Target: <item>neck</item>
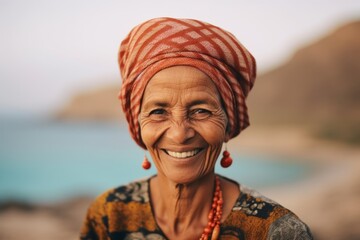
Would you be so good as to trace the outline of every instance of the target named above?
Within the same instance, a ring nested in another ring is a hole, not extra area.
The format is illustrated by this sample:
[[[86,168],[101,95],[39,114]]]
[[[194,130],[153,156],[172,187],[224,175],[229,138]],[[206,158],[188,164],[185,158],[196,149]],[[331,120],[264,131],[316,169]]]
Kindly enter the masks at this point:
[[[166,177],[159,175],[151,180],[150,184],[151,190],[151,195],[156,221],[166,235],[171,239],[179,239],[180,236],[189,236],[188,239],[194,239],[199,238],[204,228],[208,222],[208,215],[211,207],[214,189],[215,174],[210,174],[194,182],[187,184],[179,184],[169,181]]]

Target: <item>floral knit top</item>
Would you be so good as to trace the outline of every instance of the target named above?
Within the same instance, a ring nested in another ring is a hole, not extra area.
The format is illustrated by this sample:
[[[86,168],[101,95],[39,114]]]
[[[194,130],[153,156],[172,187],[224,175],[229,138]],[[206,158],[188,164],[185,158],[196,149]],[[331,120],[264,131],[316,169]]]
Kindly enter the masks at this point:
[[[153,215],[152,207],[150,197],[149,179],[133,182],[127,185],[116,188],[106,192],[97,198],[88,209],[87,215],[81,231],[80,240],[113,240],[117,239],[158,240],[168,239],[158,226]],[[296,215],[289,210],[249,189],[240,186],[240,194],[229,215],[221,224],[220,235],[220,239],[234,240],[237,239],[255,240],[268,239],[270,240],[281,239],[285,240],[290,239],[302,240],[313,239],[309,229]]]

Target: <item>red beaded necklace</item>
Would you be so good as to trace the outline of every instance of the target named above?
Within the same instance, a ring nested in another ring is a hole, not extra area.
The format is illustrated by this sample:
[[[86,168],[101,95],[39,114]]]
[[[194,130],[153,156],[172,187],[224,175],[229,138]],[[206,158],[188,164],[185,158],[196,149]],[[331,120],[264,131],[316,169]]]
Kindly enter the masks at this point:
[[[220,232],[220,221],[222,216],[223,200],[222,192],[220,184],[220,180],[218,176],[216,176],[215,183],[215,190],[212,205],[210,212],[208,216],[209,221],[202,234],[200,238],[200,240],[207,240],[211,233],[212,233],[211,238],[211,240],[215,240],[218,239]]]

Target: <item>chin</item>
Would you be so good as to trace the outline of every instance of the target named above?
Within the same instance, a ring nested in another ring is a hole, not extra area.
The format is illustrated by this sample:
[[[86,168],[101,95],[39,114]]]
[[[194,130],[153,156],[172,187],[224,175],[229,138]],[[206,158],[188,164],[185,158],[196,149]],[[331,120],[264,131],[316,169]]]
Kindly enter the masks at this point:
[[[165,174],[165,177],[172,182],[173,182],[177,184],[189,184],[195,182],[199,180],[210,173],[211,172],[201,173],[195,173],[197,172],[193,170],[191,171],[181,171],[181,173],[179,173],[179,171],[176,173],[169,173]],[[212,173],[214,172],[213,170]]]

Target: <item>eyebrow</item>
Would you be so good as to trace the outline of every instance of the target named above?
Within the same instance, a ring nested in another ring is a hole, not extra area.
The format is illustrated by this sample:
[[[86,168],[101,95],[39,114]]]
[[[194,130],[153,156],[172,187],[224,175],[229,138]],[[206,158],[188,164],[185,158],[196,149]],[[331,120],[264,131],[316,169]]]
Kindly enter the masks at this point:
[[[207,104],[214,105],[215,103],[216,102],[212,100],[196,99],[198,100],[194,100],[187,104],[188,107],[199,105]]]
[[[164,108],[169,106],[169,103],[159,100],[155,99],[157,100],[153,100],[147,101],[148,102],[144,103],[143,108],[146,109],[150,107],[148,106],[155,107],[160,107]]]

